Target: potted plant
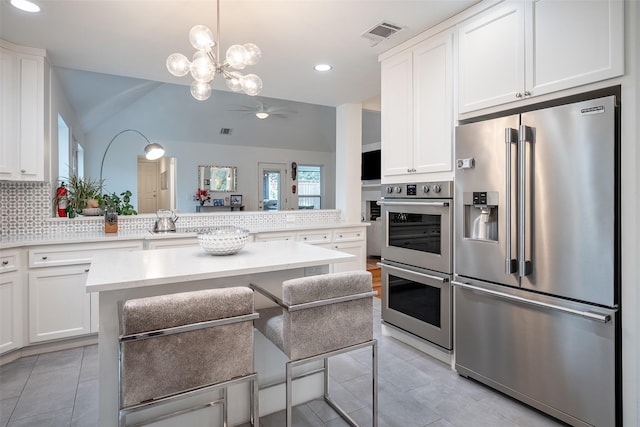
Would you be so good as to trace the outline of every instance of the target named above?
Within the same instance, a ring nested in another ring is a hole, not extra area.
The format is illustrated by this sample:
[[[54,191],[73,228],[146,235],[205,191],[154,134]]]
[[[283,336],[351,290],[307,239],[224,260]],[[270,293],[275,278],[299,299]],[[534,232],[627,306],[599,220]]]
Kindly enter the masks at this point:
[[[68,184],[67,188],[68,192],[67,196],[68,200],[67,211],[70,218],[74,217],[78,214],[82,214],[84,209],[96,209],[101,207],[101,196],[103,184],[102,180],[91,178],[83,178],[73,175],[67,180]]]
[[[118,195],[114,192],[110,194],[103,194],[102,199],[103,205],[107,207],[114,207],[118,215],[137,215],[137,212],[134,208],[130,203],[131,198],[132,194],[130,190],[126,190]]]

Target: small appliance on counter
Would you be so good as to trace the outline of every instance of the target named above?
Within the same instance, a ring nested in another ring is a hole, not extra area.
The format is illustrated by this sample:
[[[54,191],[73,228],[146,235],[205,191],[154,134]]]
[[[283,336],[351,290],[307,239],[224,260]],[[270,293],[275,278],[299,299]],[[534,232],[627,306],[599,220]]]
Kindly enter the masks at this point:
[[[157,218],[153,228],[153,232],[157,233],[168,232],[176,232],[176,226],[175,224],[179,219],[172,210],[161,209],[157,211]]]

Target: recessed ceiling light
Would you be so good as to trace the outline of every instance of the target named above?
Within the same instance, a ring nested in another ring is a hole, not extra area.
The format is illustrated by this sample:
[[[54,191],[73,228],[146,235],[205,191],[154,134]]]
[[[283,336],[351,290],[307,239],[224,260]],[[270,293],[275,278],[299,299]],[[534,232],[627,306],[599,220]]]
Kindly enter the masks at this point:
[[[332,68],[333,67],[327,64],[319,64],[314,66],[314,70],[322,72],[330,71]]]
[[[21,10],[34,13],[40,11],[40,7],[36,4],[30,1],[26,0],[11,0],[11,4],[15,7]]]
[[[261,111],[256,113],[256,117],[262,120],[267,118],[269,117],[269,113]]]

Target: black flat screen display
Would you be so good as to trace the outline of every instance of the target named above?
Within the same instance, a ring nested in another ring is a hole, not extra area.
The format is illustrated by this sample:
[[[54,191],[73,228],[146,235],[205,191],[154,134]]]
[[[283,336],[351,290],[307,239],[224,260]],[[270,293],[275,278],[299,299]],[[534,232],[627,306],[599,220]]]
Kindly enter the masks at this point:
[[[373,150],[375,151],[363,152],[362,155],[362,163],[361,180],[376,180],[381,178],[381,150]]]

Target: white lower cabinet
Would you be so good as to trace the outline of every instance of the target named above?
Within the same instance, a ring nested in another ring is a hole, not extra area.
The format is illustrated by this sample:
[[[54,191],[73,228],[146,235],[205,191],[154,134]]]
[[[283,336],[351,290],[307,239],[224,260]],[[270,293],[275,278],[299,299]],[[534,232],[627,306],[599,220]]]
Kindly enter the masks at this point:
[[[37,342],[86,334],[91,333],[91,294],[85,293],[85,284],[89,269],[89,265],[56,267],[29,270],[29,342],[33,343]]]
[[[0,254],[0,354],[22,347],[23,343],[23,321],[24,311],[23,296],[24,292],[23,283],[24,274],[21,265],[19,250],[3,250]]]
[[[340,272],[351,271],[364,270],[366,265],[366,244],[364,240],[360,241],[340,243],[334,243],[331,248],[339,251],[351,254],[356,256],[356,259],[346,262],[336,263],[332,265],[331,272]]]
[[[0,273],[0,354],[21,347],[23,342],[22,321],[22,283],[18,272]]]
[[[33,343],[94,333],[98,331],[98,295],[86,293],[85,286],[92,257],[97,254],[120,251],[143,250],[143,241],[123,241],[123,242],[53,245],[36,247],[29,250],[28,294],[29,318],[29,343]]]

